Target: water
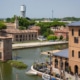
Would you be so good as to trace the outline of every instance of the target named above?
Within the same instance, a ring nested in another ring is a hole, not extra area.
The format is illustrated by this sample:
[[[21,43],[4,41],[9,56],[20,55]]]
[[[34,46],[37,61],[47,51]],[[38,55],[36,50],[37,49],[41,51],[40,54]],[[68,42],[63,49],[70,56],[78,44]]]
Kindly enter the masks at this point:
[[[45,62],[47,56],[41,55],[41,53],[40,55],[41,51],[45,51],[52,50],[58,48],[58,49],[62,48],[60,49],[68,47],[65,45],[58,45],[56,46],[51,46],[43,47],[33,48],[27,49],[17,50],[13,50],[13,57],[14,59],[14,54],[17,54],[18,55],[18,59],[17,60],[21,61],[28,65],[28,68],[23,70],[19,70],[10,66],[8,63],[0,63],[0,80],[1,80],[2,77],[2,80],[42,80],[42,78],[38,76],[30,76],[25,74],[26,71],[30,70],[31,65],[37,60],[40,62],[41,60],[41,62]],[[1,73],[2,71],[2,75]]]

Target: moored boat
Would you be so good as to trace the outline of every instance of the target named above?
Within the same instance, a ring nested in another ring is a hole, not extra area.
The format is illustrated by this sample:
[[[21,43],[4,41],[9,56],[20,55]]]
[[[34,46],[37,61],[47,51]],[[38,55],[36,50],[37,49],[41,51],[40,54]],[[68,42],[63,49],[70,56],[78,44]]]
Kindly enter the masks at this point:
[[[28,70],[30,71],[26,72],[27,75],[37,75],[37,72],[32,70]]]
[[[50,80],[51,77],[51,80],[58,80],[56,78],[49,76],[51,75],[46,74],[42,74],[42,79],[45,80]]]

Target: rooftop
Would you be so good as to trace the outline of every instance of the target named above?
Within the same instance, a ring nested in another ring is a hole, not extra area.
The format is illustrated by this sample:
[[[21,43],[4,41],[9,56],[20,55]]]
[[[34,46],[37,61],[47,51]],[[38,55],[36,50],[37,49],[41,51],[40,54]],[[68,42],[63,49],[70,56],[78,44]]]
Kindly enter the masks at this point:
[[[8,39],[12,37],[4,36],[0,36],[0,40],[3,39]]]
[[[28,29],[37,30],[35,29],[40,29],[40,27],[38,26],[32,26]]]
[[[54,53],[53,56],[64,57],[64,58],[68,58],[68,49],[63,49],[65,50],[62,50],[59,52]]]
[[[73,22],[69,24],[67,25],[69,26],[80,26],[80,21],[75,21],[77,22]]]
[[[4,23],[7,27],[9,29],[14,29],[15,28],[15,24],[13,23]]]
[[[35,30],[25,30],[13,29],[4,29],[6,30],[2,30],[8,33],[27,33],[34,32],[38,32]]]

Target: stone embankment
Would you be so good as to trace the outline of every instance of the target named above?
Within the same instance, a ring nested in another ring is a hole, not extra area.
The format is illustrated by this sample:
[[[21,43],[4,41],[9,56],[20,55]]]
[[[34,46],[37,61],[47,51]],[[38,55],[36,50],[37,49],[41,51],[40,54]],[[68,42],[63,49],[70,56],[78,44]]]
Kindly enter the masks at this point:
[[[12,44],[12,48],[15,49],[30,48],[35,47],[45,46],[54,45],[63,44],[67,44],[69,42],[67,41],[62,41],[52,42],[46,41],[48,42],[37,42],[25,43]]]

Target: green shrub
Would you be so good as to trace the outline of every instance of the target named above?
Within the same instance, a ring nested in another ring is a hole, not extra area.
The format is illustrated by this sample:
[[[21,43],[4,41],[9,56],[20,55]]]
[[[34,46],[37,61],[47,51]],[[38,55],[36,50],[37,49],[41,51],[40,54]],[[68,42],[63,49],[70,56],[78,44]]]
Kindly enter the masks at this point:
[[[8,63],[12,65],[11,66],[15,67],[19,69],[26,69],[27,67],[27,65],[22,62],[21,62],[14,60],[9,60]]]

